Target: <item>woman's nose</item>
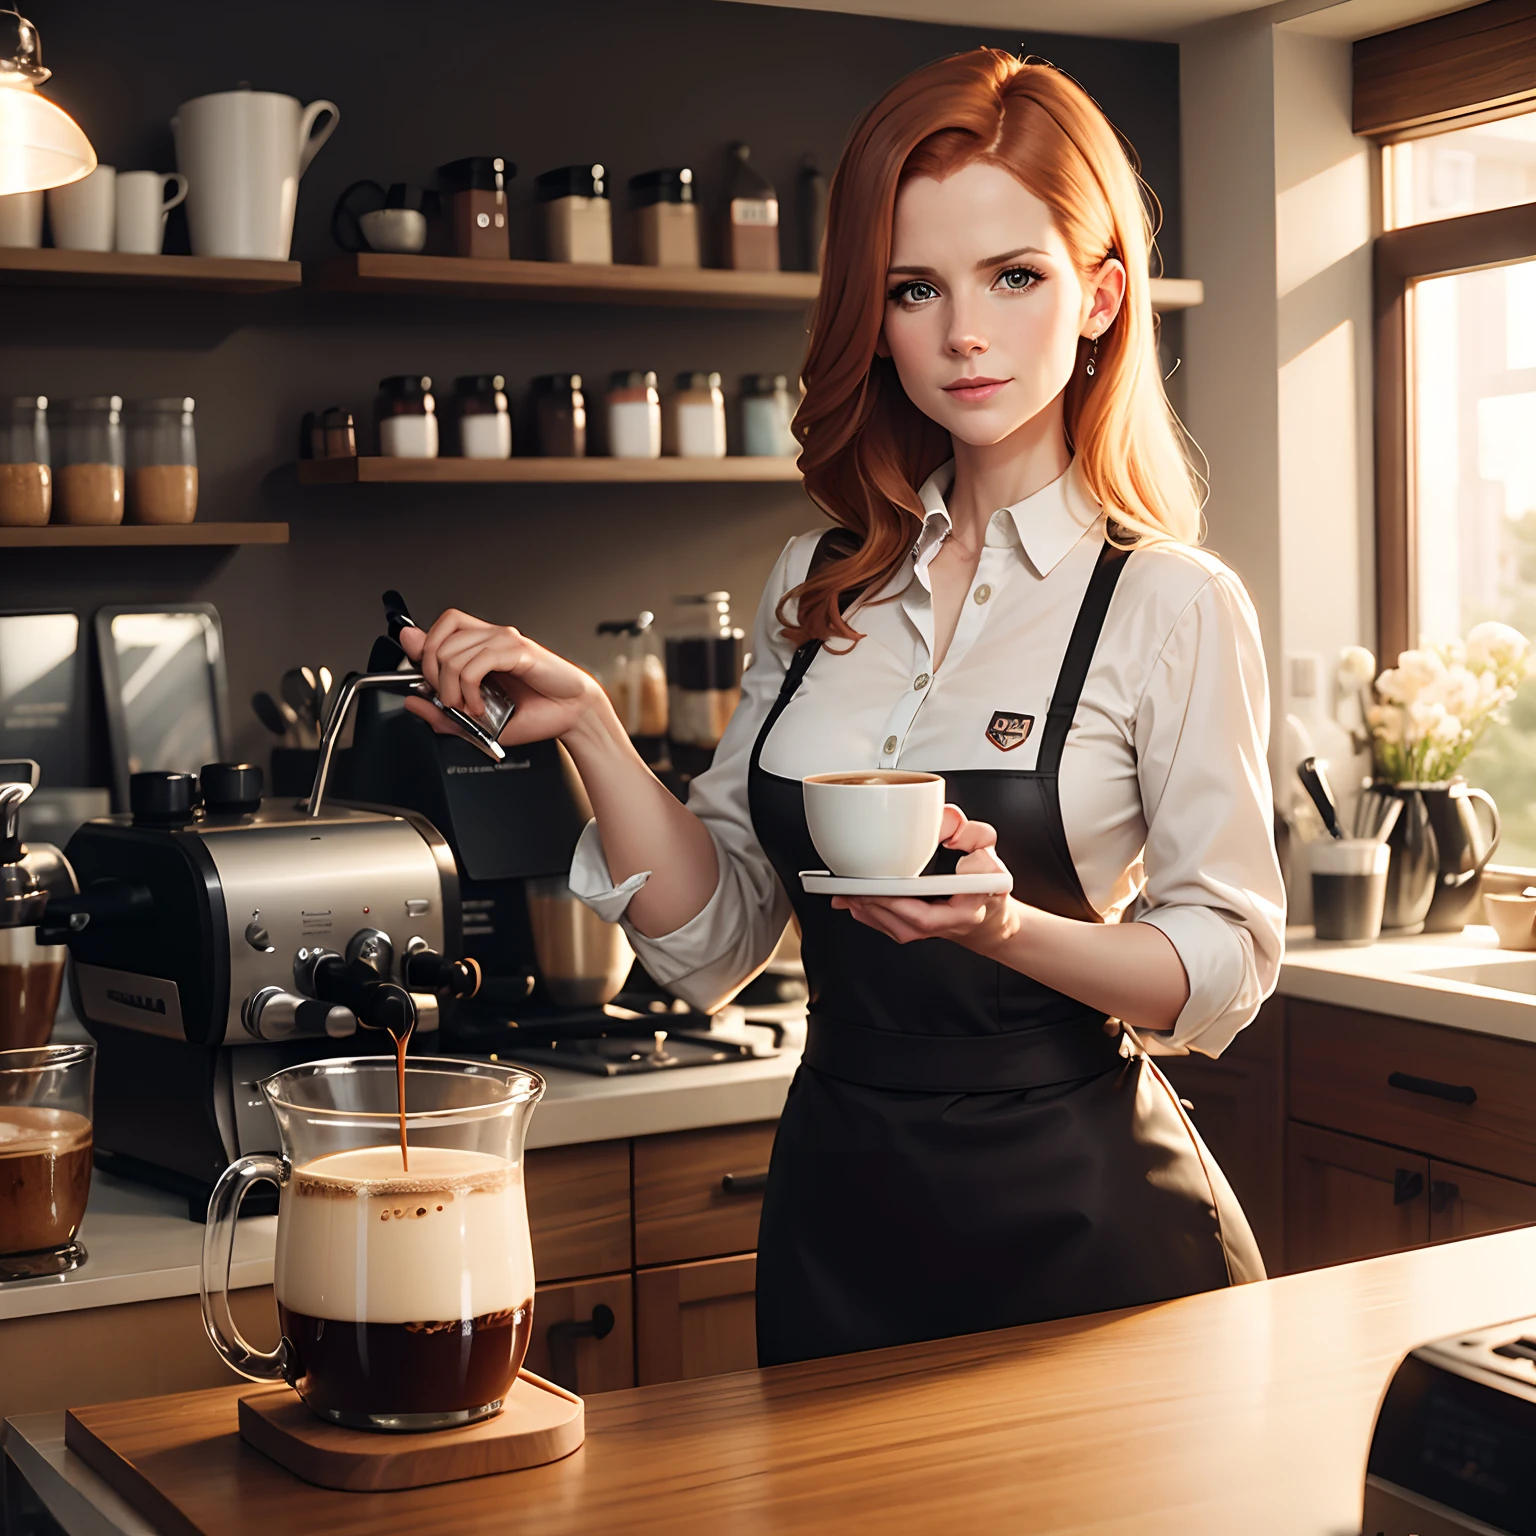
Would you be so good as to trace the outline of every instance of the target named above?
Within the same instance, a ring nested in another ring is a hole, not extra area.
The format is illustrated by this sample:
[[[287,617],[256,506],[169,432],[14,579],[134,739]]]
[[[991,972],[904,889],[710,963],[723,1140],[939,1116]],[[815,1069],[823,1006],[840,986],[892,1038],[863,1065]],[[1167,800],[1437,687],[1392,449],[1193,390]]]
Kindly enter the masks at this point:
[[[947,350],[953,355],[962,358],[984,354],[989,348],[989,341],[974,329],[964,324],[963,320],[951,327],[946,343]]]

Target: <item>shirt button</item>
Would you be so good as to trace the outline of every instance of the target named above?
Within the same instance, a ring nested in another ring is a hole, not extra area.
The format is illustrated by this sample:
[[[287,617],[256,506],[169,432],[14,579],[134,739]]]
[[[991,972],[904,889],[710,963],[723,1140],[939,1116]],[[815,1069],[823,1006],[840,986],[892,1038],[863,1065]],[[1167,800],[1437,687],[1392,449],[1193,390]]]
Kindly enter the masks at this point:
[[[927,673],[921,673],[914,681],[914,690],[920,691],[928,686],[931,676]]]
[[[981,584],[975,591],[973,595],[975,603],[979,605],[985,604],[989,600],[992,590],[989,584]]]
[[[898,745],[898,738],[894,735],[887,738],[883,745],[883,751],[884,755],[889,755],[894,753]]]

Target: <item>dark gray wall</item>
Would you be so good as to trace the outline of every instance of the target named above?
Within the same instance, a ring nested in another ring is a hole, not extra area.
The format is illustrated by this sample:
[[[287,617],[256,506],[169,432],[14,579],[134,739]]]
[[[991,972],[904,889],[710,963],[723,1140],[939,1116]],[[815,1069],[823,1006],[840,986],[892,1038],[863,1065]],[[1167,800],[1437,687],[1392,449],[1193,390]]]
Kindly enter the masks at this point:
[[[292,525],[290,546],[217,555],[178,551],[0,552],[0,609],[200,597],[218,605],[226,628],[239,753],[264,758],[267,742],[244,702],[296,663],[360,666],[379,624],[379,591],[398,584],[422,618],[450,603],[512,623],[589,665],[602,658],[593,623],[648,606],[665,615],[670,594],[725,586],[738,595],[745,623],[781,544],[817,517],[793,487],[298,488],[291,465],[301,412],[339,402],[367,421],[376,380],[389,373],[505,372],[515,395],[539,372],[576,369],[596,382],[618,367],[681,368],[797,372],[804,322],[793,316],[293,294],[246,298],[0,289],[0,392],[196,396],[204,519],[283,519]],[[293,255],[311,261],[330,255],[329,208],[353,179],[426,181],[437,164],[465,154],[505,154],[520,166],[512,192],[514,255],[534,255],[532,176],[554,165],[601,159],[621,187],[631,173],[662,164],[694,164],[711,213],[725,143],[744,137],[785,201],[785,254],[798,249],[792,184],[801,154],[812,149],[829,171],[856,113],[895,79],[930,59],[984,42],[1043,55],[1084,83],[1134,145],[1167,212],[1161,243],[1168,272],[1179,273],[1177,49],[1167,45],[993,32],[698,0],[408,3],[403,0],[272,0],[260,6],[209,5],[199,0],[28,0],[55,76],[50,93],[82,122],[103,161],[123,169],[174,167],[168,120],[181,100],[241,83],[339,103],[343,122],[302,183]],[[167,249],[187,249],[178,212]]]

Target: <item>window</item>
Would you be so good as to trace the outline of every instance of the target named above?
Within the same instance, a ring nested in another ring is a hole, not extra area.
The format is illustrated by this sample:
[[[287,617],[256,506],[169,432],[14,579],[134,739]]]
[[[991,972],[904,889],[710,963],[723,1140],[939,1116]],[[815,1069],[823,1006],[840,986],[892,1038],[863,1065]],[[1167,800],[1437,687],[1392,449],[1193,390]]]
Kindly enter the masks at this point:
[[[1384,146],[1383,165],[1384,226],[1390,229],[1536,201],[1536,111],[1511,117]]]

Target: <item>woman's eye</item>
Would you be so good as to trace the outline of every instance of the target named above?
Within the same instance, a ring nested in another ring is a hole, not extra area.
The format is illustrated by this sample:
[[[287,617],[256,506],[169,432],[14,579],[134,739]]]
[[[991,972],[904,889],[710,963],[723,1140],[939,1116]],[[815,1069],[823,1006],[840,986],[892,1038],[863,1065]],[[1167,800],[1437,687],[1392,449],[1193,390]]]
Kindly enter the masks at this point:
[[[1023,267],[1014,267],[1006,270],[1000,274],[999,281],[1003,287],[1012,291],[1026,291],[1036,285],[1042,278],[1042,274],[1034,269]]]
[[[892,289],[889,297],[896,302],[926,303],[938,296],[937,290],[929,283],[919,280],[913,280]]]

